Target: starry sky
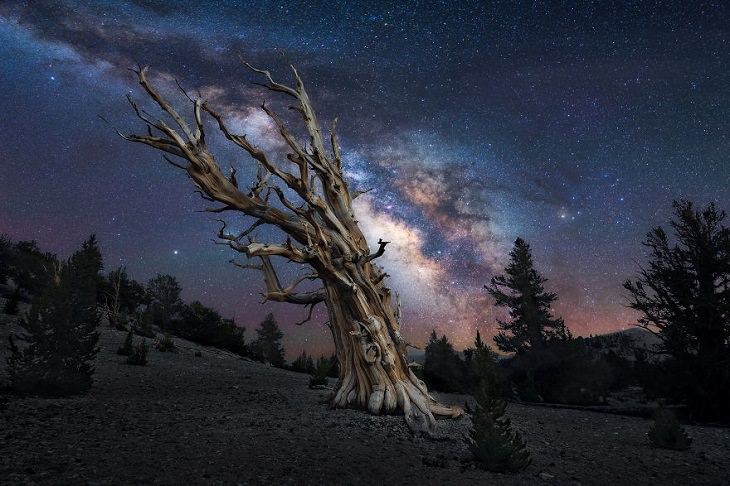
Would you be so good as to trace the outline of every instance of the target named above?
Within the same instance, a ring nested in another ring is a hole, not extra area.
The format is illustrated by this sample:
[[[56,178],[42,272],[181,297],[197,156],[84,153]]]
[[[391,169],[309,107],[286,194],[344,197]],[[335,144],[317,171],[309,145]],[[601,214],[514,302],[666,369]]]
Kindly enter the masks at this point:
[[[647,259],[641,244],[650,227],[669,224],[672,200],[686,197],[702,207],[711,202],[730,210],[730,9],[727,2],[599,1],[552,2],[420,1],[103,1],[0,1],[0,132],[3,142],[0,170],[0,231],[15,240],[30,239],[66,258],[93,232],[98,237],[108,271],[123,265],[132,277],[143,282],[160,272],[176,275],[187,301],[199,300],[247,327],[249,339],[266,312],[273,312],[285,334],[288,354],[327,352],[331,340],[322,309],[311,323],[294,325],[306,316],[301,308],[284,304],[261,304],[261,274],[230,266],[231,250],[212,241],[219,226],[200,210],[206,206],[183,173],[166,164],[153,149],[123,141],[115,132],[144,132],[126,100],[127,93],[151,109],[129,68],[150,64],[152,76],[183,107],[186,101],[173,89],[175,81],[194,93],[201,93],[237,130],[274,154],[282,148],[271,123],[259,108],[263,100],[275,107],[279,98],[252,83],[262,80],[240,64],[239,56],[291,84],[290,63],[299,69],[324,127],[337,115],[346,173],[354,190],[375,188],[357,200],[356,213],[373,249],[379,237],[392,242],[380,262],[391,276],[387,283],[402,296],[405,336],[423,346],[431,330],[447,334],[457,349],[470,345],[477,330],[493,336],[498,315],[482,286],[503,269],[516,236],[530,242],[536,266],[559,299],[554,309],[576,336],[603,333],[629,327],[636,320],[621,285]],[[219,159],[240,167],[239,181],[252,174],[248,158],[219,142]],[[282,242],[283,236],[263,229],[258,238]],[[290,265],[281,270],[290,278],[303,271]],[[245,228],[245,221],[231,216],[231,224]]]

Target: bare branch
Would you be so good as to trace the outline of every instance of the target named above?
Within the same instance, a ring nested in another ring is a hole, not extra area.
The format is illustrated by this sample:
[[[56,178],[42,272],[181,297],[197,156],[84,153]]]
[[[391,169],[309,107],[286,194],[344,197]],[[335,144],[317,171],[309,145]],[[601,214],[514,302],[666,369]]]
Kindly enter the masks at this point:
[[[267,290],[263,295],[265,300],[291,303],[303,305],[312,305],[321,302],[325,300],[326,294],[323,288],[317,289],[311,292],[297,293],[292,290],[303,280],[312,277],[309,275],[305,276],[286,288],[282,288],[277,274],[268,256],[261,256],[261,270],[264,274],[264,280],[266,284]]]
[[[190,140],[200,140],[196,137],[194,137],[193,133],[184,118],[180,116],[173,106],[168,103],[149,83],[147,79],[147,74],[149,67],[144,67],[137,70],[132,69],[138,76],[141,85],[152,99],[167,113],[171,116],[177,125]]]
[[[228,179],[234,187],[238,188],[238,182],[236,178],[237,169],[233,167],[230,168],[230,173]]]
[[[370,255],[365,258],[365,261],[369,262],[377,258],[378,258],[384,254],[386,245],[390,243],[389,241],[384,241],[381,239],[378,240],[379,247],[376,253]]]
[[[223,120],[221,115],[204,103],[202,107],[211,117],[215,119],[218,124],[219,128],[226,138],[246,151],[252,157],[264,166],[269,172],[282,180],[289,187],[295,190],[299,188],[300,184],[295,176],[279,169],[270,161],[266,153],[256,147],[248,141],[245,135],[236,135],[231,132]]]
[[[307,304],[308,308],[309,306],[309,311],[307,316],[303,321],[295,322],[295,325],[300,326],[311,320],[313,312],[314,309],[319,302],[315,302],[311,304]]]
[[[175,167],[183,170],[187,170],[188,167],[184,165],[178,163],[172,160],[172,159],[165,155],[163,155],[163,157],[169,164],[174,166]]]
[[[212,208],[205,208],[196,212],[199,212],[220,213],[228,211],[232,211],[236,209],[230,206],[222,206],[224,207]]]
[[[358,197],[362,195],[372,191],[375,188],[369,188],[369,189],[357,191],[353,193],[352,199],[354,200]]]
[[[336,133],[336,127],[338,119],[336,117],[333,121],[332,128],[330,136],[330,140],[333,151],[333,157],[337,167],[341,171],[342,166],[341,161],[341,151]]]
[[[381,272],[372,282],[375,286],[376,285],[382,281],[385,278],[390,276],[389,274],[385,272]]]
[[[253,71],[257,73],[262,74],[267,78],[268,84],[263,84],[261,85],[273,91],[277,91],[285,93],[293,97],[298,99],[297,92],[285,85],[283,85],[274,81],[269,71],[256,68],[244,60],[239,56],[239,58],[243,64]]]
[[[238,235],[239,240],[245,236],[247,236],[254,230],[265,223],[260,218],[253,223],[245,230]]]
[[[286,198],[282,190],[277,186],[271,186],[270,188],[276,193],[280,201],[285,207],[293,212],[298,215],[304,217],[308,213],[299,207],[297,207]]]

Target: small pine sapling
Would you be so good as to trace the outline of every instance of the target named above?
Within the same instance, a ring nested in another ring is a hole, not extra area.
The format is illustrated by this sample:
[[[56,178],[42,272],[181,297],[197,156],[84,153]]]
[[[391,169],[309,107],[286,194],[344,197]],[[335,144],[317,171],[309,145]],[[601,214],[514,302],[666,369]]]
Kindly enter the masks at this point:
[[[483,469],[494,472],[518,472],[529,466],[531,462],[530,454],[526,447],[526,443],[518,431],[512,432],[510,419],[505,416],[507,403],[499,397],[496,381],[495,362],[491,352],[481,339],[477,332],[474,364],[474,371],[478,384],[473,391],[473,395],[476,402],[474,409],[469,408],[473,424],[466,442],[478,466]]]
[[[466,440],[468,446],[480,468],[494,472],[519,472],[530,465],[531,459],[524,440],[518,432],[512,432],[510,419],[504,416],[507,404],[504,400],[489,396],[486,390],[486,386],[483,381],[475,394],[476,406],[472,414],[473,425]]]
[[[692,440],[688,435],[686,431],[681,425],[676,415],[668,409],[661,406],[655,415],[654,422],[647,435],[652,444],[656,447],[664,449],[677,450],[682,451],[690,448]]]

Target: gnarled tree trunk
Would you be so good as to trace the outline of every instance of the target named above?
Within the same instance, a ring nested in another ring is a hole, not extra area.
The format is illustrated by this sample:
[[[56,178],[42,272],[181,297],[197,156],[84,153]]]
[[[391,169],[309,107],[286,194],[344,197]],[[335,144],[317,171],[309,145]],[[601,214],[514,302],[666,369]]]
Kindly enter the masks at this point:
[[[238,234],[231,233],[224,220],[217,236],[233,249],[249,258],[258,258],[259,264],[234,263],[240,267],[262,270],[267,288],[265,299],[311,306],[325,301],[339,363],[339,379],[330,400],[334,407],[364,407],[372,413],[403,413],[412,432],[431,433],[435,416],[454,417],[461,415],[461,409],[443,406],[430,397],[424,384],[412,372],[407,363],[406,343],[400,333],[399,307],[393,305],[391,291],[384,284],[385,273],[372,261],[384,254],[387,242],[380,240],[378,250],[372,254],[353,214],[351,194],[342,173],[341,155],[333,123],[328,149],[301,79],[294,68],[295,89],[275,82],[269,72],[246,66],[267,78],[266,88],[296,99],[293,109],[301,115],[309,137],[308,145],[300,144],[276,114],[264,105],[263,109],[276,124],[290,151],[286,162],[278,165],[243,136],[231,133],[222,117],[201,99],[191,99],[194,121],[192,128],[148,81],[146,68],[136,71],[141,85],[173,123],[153,119],[129,98],[136,113],[148,126],[148,135],[121,135],[128,140],[143,143],[179,158],[182,162],[164,156],[169,163],[187,172],[206,199],[222,203],[221,207],[207,209],[211,212],[237,211],[253,217],[252,226]],[[225,176],[206,144],[202,118],[207,114],[214,120],[225,137],[248,153],[258,164],[257,180],[246,191],[239,186],[234,168]],[[271,260],[272,255],[309,266],[313,271],[285,287],[281,285]],[[279,228],[288,236],[283,243],[258,243],[253,235],[257,227],[268,224]],[[322,281],[323,287],[313,291],[297,292],[298,284],[309,279]]]

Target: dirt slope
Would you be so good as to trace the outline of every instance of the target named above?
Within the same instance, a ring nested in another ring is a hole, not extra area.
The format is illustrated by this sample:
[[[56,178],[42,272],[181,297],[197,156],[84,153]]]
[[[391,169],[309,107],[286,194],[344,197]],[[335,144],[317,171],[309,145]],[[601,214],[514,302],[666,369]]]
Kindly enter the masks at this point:
[[[103,327],[94,386],[86,395],[63,399],[11,398],[0,412],[0,484],[339,484],[376,484],[387,480],[395,484],[696,484],[727,484],[730,476],[730,429],[688,426],[694,447],[685,453],[651,448],[645,436],[651,422],[645,419],[575,410],[541,408],[512,404],[507,408],[515,427],[523,433],[532,452],[533,464],[524,472],[514,475],[500,475],[474,469],[462,439],[470,426],[469,419],[440,422],[437,441],[411,437],[401,417],[375,417],[356,410],[331,410],[318,403],[321,391],[307,389],[308,376],[271,368],[225,353],[177,340],[178,354],[151,351],[147,367],[128,366],[115,352],[125,335]],[[0,357],[7,356],[6,335],[15,325],[0,321]],[[442,395],[442,399],[463,403],[464,397]],[[5,380],[4,358],[1,360],[0,379]],[[195,350],[202,350],[202,357],[194,357]]]

